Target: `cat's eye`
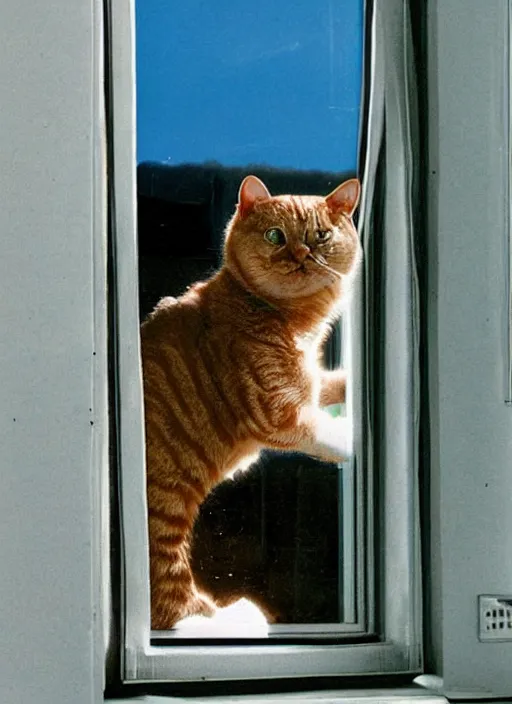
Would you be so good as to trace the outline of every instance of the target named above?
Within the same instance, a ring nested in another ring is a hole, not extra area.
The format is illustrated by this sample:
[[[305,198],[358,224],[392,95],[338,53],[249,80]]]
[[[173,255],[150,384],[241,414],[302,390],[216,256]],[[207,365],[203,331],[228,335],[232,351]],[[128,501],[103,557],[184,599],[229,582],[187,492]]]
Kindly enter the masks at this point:
[[[283,231],[279,228],[270,228],[265,232],[264,236],[265,240],[272,244],[277,246],[281,246],[286,243],[286,239]]]
[[[328,242],[331,238],[332,233],[328,230],[319,230],[316,234],[316,241],[321,244]]]

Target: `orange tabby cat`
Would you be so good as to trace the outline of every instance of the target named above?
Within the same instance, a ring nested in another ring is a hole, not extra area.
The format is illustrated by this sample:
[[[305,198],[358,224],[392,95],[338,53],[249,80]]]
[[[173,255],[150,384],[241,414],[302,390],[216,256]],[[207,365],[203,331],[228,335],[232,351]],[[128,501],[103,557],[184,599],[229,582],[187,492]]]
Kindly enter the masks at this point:
[[[190,567],[189,543],[198,508],[211,489],[229,473],[249,462],[264,447],[306,453],[328,461],[338,461],[350,454],[350,434],[343,418],[333,418],[320,408],[345,399],[345,372],[322,370],[318,363],[320,347],[336,314],[350,275],[360,257],[360,245],[352,217],[359,200],[360,186],[356,179],[347,180],[327,196],[271,196],[264,183],[250,175],[241,184],[236,212],[227,227],[222,268],[208,281],[195,284],[178,299],[164,298],[141,328],[146,429],[152,629],[168,629],[185,616],[196,614],[211,615],[215,607],[211,600],[197,590]]]

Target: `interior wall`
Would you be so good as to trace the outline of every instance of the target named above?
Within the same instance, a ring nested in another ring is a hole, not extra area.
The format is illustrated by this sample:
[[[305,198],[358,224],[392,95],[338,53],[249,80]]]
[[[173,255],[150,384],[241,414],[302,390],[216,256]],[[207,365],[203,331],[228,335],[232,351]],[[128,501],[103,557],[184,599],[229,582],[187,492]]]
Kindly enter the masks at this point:
[[[0,209],[2,302],[0,308],[0,478],[0,634],[0,701],[45,704],[70,701],[88,704],[101,698],[98,597],[95,564],[99,550],[93,520],[95,507],[93,465],[97,433],[101,431],[101,414],[98,422],[94,381],[102,350],[95,347],[95,321],[101,289],[95,289],[98,262],[93,266],[94,237],[102,230],[94,212],[102,181],[96,170],[99,151],[98,118],[102,4],[97,0],[71,0],[39,4],[26,0],[3,4],[0,13],[0,102],[2,106],[0,137]]]
[[[435,667],[444,678],[444,690],[451,696],[463,692],[473,695],[512,695],[512,643],[481,643],[478,638],[478,594],[512,595],[512,407],[505,405],[507,361],[508,234],[509,230],[508,55],[509,8],[507,0],[429,0],[428,122],[429,126],[429,248],[429,327],[428,331],[431,414],[431,498],[432,618]]]

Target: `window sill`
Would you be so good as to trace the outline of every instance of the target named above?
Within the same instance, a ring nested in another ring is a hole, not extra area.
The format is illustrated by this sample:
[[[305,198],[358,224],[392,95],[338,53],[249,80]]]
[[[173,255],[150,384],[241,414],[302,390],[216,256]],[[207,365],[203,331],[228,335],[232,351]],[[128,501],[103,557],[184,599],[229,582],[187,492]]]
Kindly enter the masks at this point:
[[[194,704],[205,704],[212,703],[225,704],[237,702],[248,704],[272,704],[280,702],[300,702],[304,704],[320,702],[324,704],[410,704],[414,702],[421,704],[448,704],[448,700],[444,697],[419,687],[415,686],[395,689],[325,690],[327,691],[248,695],[204,697],[193,697]],[[179,702],[188,703],[191,699],[179,697],[144,696],[127,699],[105,700],[114,704],[175,704]]]

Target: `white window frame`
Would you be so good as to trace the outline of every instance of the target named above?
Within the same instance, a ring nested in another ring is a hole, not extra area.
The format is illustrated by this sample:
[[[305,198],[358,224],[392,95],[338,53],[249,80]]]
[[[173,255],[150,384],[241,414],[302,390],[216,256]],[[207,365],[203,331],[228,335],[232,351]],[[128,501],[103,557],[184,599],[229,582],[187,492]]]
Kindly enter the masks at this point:
[[[366,512],[369,528],[366,544],[368,565],[373,565],[373,531],[378,528],[381,535],[383,577],[376,586],[368,576],[369,607],[378,595],[385,619],[379,641],[331,645],[282,645],[277,642],[243,646],[155,646],[150,643],[149,576],[142,389],[138,307],[136,226],[135,57],[134,0],[110,4],[109,55],[111,76],[112,163],[111,174],[115,202],[111,203],[115,261],[115,288],[118,402],[117,406],[121,528],[123,558],[122,613],[122,679],[127,682],[215,680],[301,676],[418,673],[422,667],[421,596],[417,470],[418,375],[417,300],[411,221],[410,169],[412,137],[408,127],[413,87],[406,69],[410,44],[403,40],[407,0],[387,0],[385,11],[379,2],[373,6],[369,136],[366,151],[360,229],[363,245],[368,246],[373,234],[365,216],[375,194],[370,191],[380,151],[385,112],[387,151],[386,169],[398,176],[386,185],[385,200],[386,233],[402,256],[386,260],[386,294],[391,304],[387,310],[386,325],[393,335],[384,335],[385,373],[383,384],[386,413],[378,457],[386,508],[382,525],[377,526],[373,498],[373,462],[376,458],[372,425],[365,422],[364,431],[355,429],[355,479],[366,483],[365,504],[357,507],[359,517]],[[352,377],[351,402],[356,418],[366,418],[372,401],[369,385],[357,382],[368,378],[367,359],[352,353]],[[369,335],[363,302],[352,307],[350,326],[355,347]],[[367,261],[354,300],[365,301],[376,295],[367,277]],[[372,607],[366,615],[366,630],[377,629]],[[406,84],[411,96],[399,88]],[[360,571],[368,566],[359,559]]]

